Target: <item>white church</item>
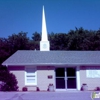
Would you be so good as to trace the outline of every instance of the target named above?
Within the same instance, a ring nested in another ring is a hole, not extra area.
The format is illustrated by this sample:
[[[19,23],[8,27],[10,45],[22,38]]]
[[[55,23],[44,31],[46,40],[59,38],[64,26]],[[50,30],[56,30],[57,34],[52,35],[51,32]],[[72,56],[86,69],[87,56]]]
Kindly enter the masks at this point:
[[[100,86],[100,51],[56,51],[50,50],[50,43],[48,39],[48,37],[46,25],[45,14],[44,8],[43,6],[42,25],[42,32],[40,44],[40,51],[28,50],[19,50],[12,55],[6,60],[1,64],[5,66],[11,71],[9,72],[13,73],[16,77],[18,82],[19,90],[21,91],[23,87],[27,87],[28,89],[28,91],[36,91],[37,87],[41,90],[39,91],[47,91],[49,84],[53,84],[54,88],[54,91],[63,91],[76,90],[80,91],[82,84],[87,84],[88,88],[88,90],[93,90],[96,88],[94,87]]]

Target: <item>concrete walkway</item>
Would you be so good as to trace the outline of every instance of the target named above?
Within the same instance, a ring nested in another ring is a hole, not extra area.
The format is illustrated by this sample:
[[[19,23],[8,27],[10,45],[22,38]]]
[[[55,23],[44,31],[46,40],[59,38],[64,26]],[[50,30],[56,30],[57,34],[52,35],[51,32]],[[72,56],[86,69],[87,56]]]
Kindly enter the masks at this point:
[[[73,91],[75,92],[71,91],[73,92],[0,92],[0,100],[92,100],[91,97],[92,92],[88,91],[80,92],[82,91],[75,91],[77,92]]]

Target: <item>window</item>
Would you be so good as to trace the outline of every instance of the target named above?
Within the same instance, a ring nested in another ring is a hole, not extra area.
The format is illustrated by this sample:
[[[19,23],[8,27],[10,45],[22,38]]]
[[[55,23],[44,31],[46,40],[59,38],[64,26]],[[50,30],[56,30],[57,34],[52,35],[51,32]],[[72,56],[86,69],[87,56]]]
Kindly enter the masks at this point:
[[[36,71],[36,67],[26,67],[25,72],[25,85],[37,85],[37,78]]]
[[[87,78],[100,78],[100,68],[98,67],[87,67],[86,73],[87,75],[86,74]]]

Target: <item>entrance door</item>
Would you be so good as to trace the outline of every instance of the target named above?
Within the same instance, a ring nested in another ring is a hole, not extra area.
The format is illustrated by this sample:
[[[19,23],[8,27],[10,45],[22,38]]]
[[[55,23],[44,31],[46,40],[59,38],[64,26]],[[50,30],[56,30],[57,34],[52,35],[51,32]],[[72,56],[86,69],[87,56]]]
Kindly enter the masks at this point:
[[[56,71],[56,89],[76,89],[76,68],[74,67],[68,67],[70,68],[66,67],[68,68],[56,68],[55,73]]]
[[[63,68],[57,68],[56,71],[56,88],[59,89],[65,89],[65,69]]]
[[[67,87],[65,88],[70,89],[76,89],[76,68],[75,67],[73,68],[66,68],[66,79]]]

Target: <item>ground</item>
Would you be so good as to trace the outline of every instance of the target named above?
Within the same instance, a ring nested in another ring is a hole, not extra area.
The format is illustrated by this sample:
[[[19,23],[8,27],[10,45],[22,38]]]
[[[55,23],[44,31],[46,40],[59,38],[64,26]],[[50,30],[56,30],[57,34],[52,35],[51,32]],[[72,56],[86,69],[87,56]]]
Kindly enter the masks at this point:
[[[64,92],[0,92],[0,100],[93,100],[91,98],[91,94],[94,92],[91,91],[68,91]]]

